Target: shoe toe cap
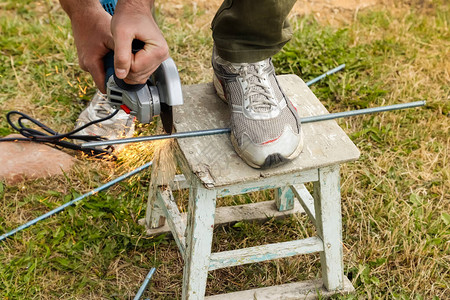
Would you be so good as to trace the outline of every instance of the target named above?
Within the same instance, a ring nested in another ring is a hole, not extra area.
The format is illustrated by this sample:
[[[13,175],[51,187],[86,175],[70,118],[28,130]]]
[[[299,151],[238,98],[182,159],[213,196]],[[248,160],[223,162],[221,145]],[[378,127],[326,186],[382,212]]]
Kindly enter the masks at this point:
[[[280,136],[274,139],[266,141],[262,143],[253,143],[247,134],[244,133],[239,144],[240,145],[235,145],[236,141],[233,142],[238,153],[250,166],[257,168],[268,168],[280,165],[296,157],[300,154],[303,144],[301,132],[296,134],[288,124],[284,129]]]

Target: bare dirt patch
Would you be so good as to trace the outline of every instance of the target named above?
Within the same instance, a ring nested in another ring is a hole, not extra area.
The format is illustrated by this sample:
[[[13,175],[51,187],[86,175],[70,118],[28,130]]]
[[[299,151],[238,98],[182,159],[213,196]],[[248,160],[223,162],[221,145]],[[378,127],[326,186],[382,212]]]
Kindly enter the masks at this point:
[[[298,0],[291,12],[291,16],[312,15],[322,22],[333,24],[336,23],[347,22],[361,9],[378,5],[384,5],[391,1],[375,0],[324,0],[320,1],[312,0]],[[201,26],[198,28],[208,27],[214,15],[221,4],[223,0],[198,0],[194,1],[178,0],[169,0],[159,4],[162,13],[165,17],[174,18],[180,18],[187,7],[191,7],[193,13],[202,11],[202,15],[196,18],[196,25]]]
[[[361,9],[377,5],[381,5],[383,1],[377,0],[331,0],[315,1],[310,0],[306,1],[297,1],[291,13],[294,15],[314,15],[319,21],[326,22],[333,24],[334,23],[347,22],[357,12]]]

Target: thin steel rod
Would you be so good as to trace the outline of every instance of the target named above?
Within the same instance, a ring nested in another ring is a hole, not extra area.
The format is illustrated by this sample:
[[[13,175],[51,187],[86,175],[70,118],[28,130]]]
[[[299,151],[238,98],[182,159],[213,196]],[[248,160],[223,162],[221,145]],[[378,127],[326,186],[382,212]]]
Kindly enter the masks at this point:
[[[333,113],[315,116],[301,118],[301,122],[305,124],[307,123],[318,122],[328,120],[341,118],[355,116],[359,115],[370,114],[389,111],[396,110],[406,109],[423,106],[426,104],[426,101],[415,101],[417,102],[404,103],[378,107],[342,112]]]
[[[139,300],[142,296],[148,285],[156,269],[157,268],[153,268],[155,267],[151,268],[145,279],[137,293],[134,298],[134,300]]]
[[[345,68],[345,64],[344,64],[337,66],[338,67],[332,69],[325,73],[307,82],[306,85],[309,86],[324,78],[341,70]]]
[[[199,131],[182,132],[170,134],[137,137],[104,141],[83,143],[81,147],[91,147],[130,143],[152,141],[173,138],[185,138],[229,133],[232,129],[228,128],[216,128],[218,129],[198,130]],[[344,112],[333,113],[315,116],[301,118],[301,122],[303,124],[328,120],[359,115],[375,113],[396,110],[405,109],[423,106],[426,104],[426,101],[417,101],[415,102],[391,105],[379,107],[356,110]]]
[[[40,221],[45,219],[55,214],[60,212],[66,208],[85,198],[95,194],[106,189],[115,184],[126,179],[127,178],[132,176],[151,166],[152,165],[152,161],[139,167],[134,170],[122,175],[115,179],[101,186],[94,189],[89,192],[78,197],[56,208],[51,211],[44,214],[35,219],[24,224],[18,227],[11,231],[0,236],[0,241],[4,240],[8,237],[35,224]]]
[[[171,138],[183,138],[194,137],[219,134],[228,133],[231,131],[230,128],[217,128],[219,129],[197,130],[199,131],[182,132],[170,134],[165,134],[149,136],[136,137],[121,139],[112,140],[97,142],[90,142],[82,144],[81,147],[91,147],[111,145],[129,143],[143,142],[159,140]]]

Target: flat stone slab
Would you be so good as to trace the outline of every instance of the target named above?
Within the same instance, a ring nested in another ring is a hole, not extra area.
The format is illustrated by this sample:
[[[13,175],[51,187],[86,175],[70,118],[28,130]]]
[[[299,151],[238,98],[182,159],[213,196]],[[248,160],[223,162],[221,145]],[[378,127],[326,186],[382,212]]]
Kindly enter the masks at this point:
[[[360,152],[347,135],[334,120],[304,124],[302,125],[304,136],[304,148],[299,157],[288,163],[272,169],[260,170],[249,167],[234,151],[228,134],[181,139],[176,140],[182,155],[192,171],[202,182],[208,188],[213,188],[236,184],[242,182],[251,182],[263,178],[285,174],[290,174],[351,161],[358,159]],[[212,83],[183,86],[184,105],[174,107],[174,125],[177,132],[229,127],[230,113],[227,106],[216,94]],[[283,75],[277,77],[286,95],[297,109],[300,117],[328,114],[326,109],[303,81],[297,75]]]
[[[56,175],[60,175],[70,170],[76,159],[68,154],[44,144],[21,141],[15,142],[0,142],[0,180],[4,181],[8,184],[15,184],[21,181],[25,180],[43,178]],[[6,137],[23,137],[20,135],[10,135]]]

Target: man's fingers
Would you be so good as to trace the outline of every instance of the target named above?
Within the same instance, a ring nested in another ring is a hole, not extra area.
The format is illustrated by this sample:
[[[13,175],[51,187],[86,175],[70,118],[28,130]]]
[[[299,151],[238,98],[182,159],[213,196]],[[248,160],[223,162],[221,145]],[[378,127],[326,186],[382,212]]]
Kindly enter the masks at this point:
[[[126,78],[129,72],[131,64],[132,54],[132,50],[131,46],[132,46],[133,35],[117,30],[114,35],[115,44],[114,49],[114,59],[115,73],[118,78],[122,79]]]
[[[133,84],[145,83],[151,74],[158,68],[161,63],[169,57],[168,50],[164,47],[156,47],[149,49],[143,49],[139,51],[134,55],[132,57],[130,71],[125,79],[126,83]]]
[[[104,70],[104,66],[102,60],[98,61],[96,65],[88,69],[89,73],[91,73],[92,76],[95,83],[98,88],[102,93],[106,93],[105,84],[105,77],[106,75]]]
[[[94,73],[91,73],[93,77],[95,83],[97,87],[100,91],[101,93],[106,94],[105,79],[105,74],[94,75]]]
[[[115,68],[116,76],[132,84],[145,83],[148,78],[165,59],[169,57],[167,43],[164,38],[152,16],[150,9],[135,9],[132,1],[119,1],[111,23],[111,28],[115,43]],[[131,49],[133,38],[144,42],[144,48],[132,55]]]

